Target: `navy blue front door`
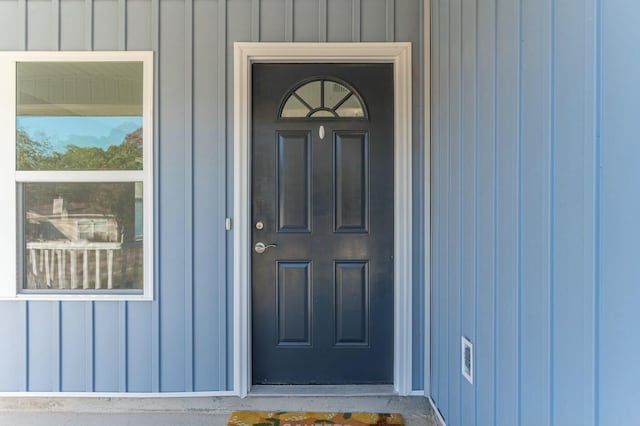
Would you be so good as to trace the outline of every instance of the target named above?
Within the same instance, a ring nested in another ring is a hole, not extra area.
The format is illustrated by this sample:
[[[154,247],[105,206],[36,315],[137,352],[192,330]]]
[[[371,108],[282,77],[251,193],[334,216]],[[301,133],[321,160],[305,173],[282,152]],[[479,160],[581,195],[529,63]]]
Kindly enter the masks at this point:
[[[391,64],[254,64],[252,70],[252,277],[252,335],[253,383],[258,384],[338,384],[393,383],[393,322],[394,318],[393,249],[394,218],[393,213],[393,70]]]

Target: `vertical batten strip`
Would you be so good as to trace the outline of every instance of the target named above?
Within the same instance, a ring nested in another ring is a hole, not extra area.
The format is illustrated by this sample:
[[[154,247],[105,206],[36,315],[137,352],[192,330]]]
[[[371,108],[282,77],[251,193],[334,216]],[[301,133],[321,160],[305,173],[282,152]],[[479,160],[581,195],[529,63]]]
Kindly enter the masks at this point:
[[[294,34],[293,35],[294,19],[294,12],[293,8],[294,8],[293,0],[285,0],[285,42],[292,42]]]
[[[251,41],[256,42],[260,41],[260,18],[261,0],[252,0],[251,9]],[[224,59],[226,58],[226,54],[222,56],[219,56],[219,58]],[[226,19],[224,24],[226,27]],[[224,0],[220,0],[221,2]],[[225,28],[224,26],[221,28]]]
[[[452,8],[451,1],[446,1],[446,31],[447,47],[445,63],[448,74],[445,87],[446,97],[445,120],[446,135],[443,139],[446,145],[445,152],[446,175],[444,180],[446,181],[445,207],[446,227],[445,232],[447,245],[445,249],[446,257],[445,265],[446,271],[446,277],[445,308],[446,328],[444,340],[445,350],[449,352],[446,361],[445,375],[447,384],[447,394],[446,405],[447,421],[451,422],[452,412],[452,379],[451,375],[452,363],[457,364],[457,360],[451,352],[452,312],[453,299],[451,282],[453,274],[452,247],[455,243],[452,237],[453,220],[452,215],[452,200],[454,195],[452,188],[452,152],[453,148],[452,137],[452,105],[453,99],[452,86],[455,82],[455,78],[452,74],[452,58],[454,47],[452,40]]]
[[[118,305],[118,346],[118,392],[127,392],[128,388],[127,378],[128,374],[127,354],[128,350],[127,339],[127,321],[128,317],[127,312],[127,302],[120,302]]]
[[[499,0],[492,0],[493,10],[492,9],[493,20],[492,49],[494,53],[493,59],[492,80],[492,90],[491,94],[493,99],[492,112],[492,152],[491,156],[492,160],[492,192],[493,196],[492,203],[491,223],[492,241],[492,269],[493,273],[492,300],[492,307],[493,311],[492,322],[492,334],[493,338],[492,343],[493,348],[492,365],[492,420],[493,424],[497,424],[498,401],[498,366],[497,362],[498,358],[498,286],[499,277],[498,250],[498,229],[499,225],[498,220],[499,196],[498,189],[499,185],[498,166],[498,153],[499,145],[498,135],[499,131],[498,102],[498,65],[499,57],[498,46],[500,34],[498,30],[499,16]]]
[[[227,9],[226,0],[218,0],[218,38],[217,55],[219,59],[217,63],[218,87],[217,85],[218,101],[217,109],[218,113],[218,158],[227,159],[227,135],[226,131],[227,123]],[[218,301],[220,305],[218,322],[219,326],[218,333],[220,339],[218,359],[219,383],[218,389],[223,390],[228,389],[227,370],[228,372],[227,348],[232,340],[227,338],[229,332],[227,328],[227,280],[231,278],[225,274],[225,279],[218,283],[219,292]],[[231,204],[229,191],[226,187],[225,209],[228,210]],[[226,165],[223,178],[227,177],[234,170],[229,170],[230,161],[225,161]],[[227,268],[230,250],[227,249],[225,259],[220,268]],[[227,232],[227,248],[229,248],[230,236]],[[235,359],[241,359],[237,353]],[[227,210],[227,217],[231,216]],[[259,15],[256,20],[259,22]],[[259,35],[259,31],[255,34]]]
[[[318,12],[318,17],[319,21],[318,26],[319,31],[318,38],[319,42],[327,42],[327,12],[328,14],[327,0],[319,0],[318,8],[319,8]]]
[[[395,0],[387,0],[386,5],[386,41],[391,42],[395,41]]]
[[[361,42],[361,0],[352,0],[352,42]]]
[[[523,124],[523,51],[522,44],[518,42],[516,47],[517,67],[517,92],[516,96],[517,114],[516,132],[517,138],[516,156],[517,160],[516,170],[517,182],[516,192],[517,200],[516,245],[517,251],[516,262],[517,260],[516,273],[517,281],[516,298],[517,302],[516,313],[517,322],[515,342],[517,346],[516,365],[516,389],[517,393],[515,401],[517,405],[516,418],[518,424],[522,424],[522,361],[523,357],[522,342],[523,329],[522,322],[522,295],[523,289],[522,256],[523,246],[522,242],[523,216],[523,163],[522,159],[523,141],[522,122]],[[518,0],[516,14],[518,21],[517,28],[518,40],[523,40],[523,9],[522,0]]]
[[[549,386],[548,396],[549,400],[549,417],[551,424],[555,424],[555,334],[554,330],[555,314],[555,289],[556,285],[555,274],[555,253],[556,249],[555,238],[555,208],[556,204],[555,199],[556,124],[555,116],[556,112],[556,39],[557,32],[556,23],[556,0],[550,0],[550,27],[549,50],[550,54],[549,71],[550,90],[549,121],[549,174],[548,178],[549,186],[548,214],[549,218],[549,287],[549,324],[549,376],[548,380]]]
[[[122,51],[126,50],[126,28],[127,24],[126,7],[126,0],[118,0],[118,50]]]
[[[602,32],[602,11],[603,5],[601,0],[595,0],[594,9],[595,17],[594,21],[595,31],[594,43],[595,57],[594,82],[595,86],[594,113],[594,183],[595,187],[593,212],[594,216],[594,261],[593,265],[594,283],[594,315],[593,319],[594,331],[594,363],[593,367],[594,385],[594,415],[594,425],[601,425],[600,410],[600,362],[601,326],[600,319],[602,306],[601,301],[601,244],[602,239],[601,230],[601,161],[602,147],[601,143],[602,117],[602,55],[603,51]]]
[[[19,348],[22,352],[23,368],[22,381],[19,385],[18,391],[24,392],[28,391],[29,375],[29,306],[29,302],[24,301],[22,304],[22,323],[24,326],[22,337],[23,340]]]
[[[161,383],[160,368],[160,333],[161,329],[160,316],[160,307],[159,300],[161,293],[160,285],[161,281],[159,270],[160,260],[154,263],[154,276],[156,277],[154,285],[154,299],[151,314],[151,392],[159,392]],[[160,0],[152,0],[151,8],[152,41],[152,48],[155,53],[154,58],[154,115],[153,119],[154,133],[154,163],[158,165],[160,159],[158,145],[160,138],[159,113],[161,106],[159,100],[159,79],[160,73],[159,69],[160,43]],[[159,210],[160,184],[159,167],[154,168],[154,212],[155,216],[154,225],[154,235],[155,249],[154,258],[160,251],[161,240],[159,232],[160,214]]]
[[[91,392],[95,391],[95,385],[94,380],[95,372],[94,374],[95,368],[94,364],[95,358],[94,350],[95,346],[95,326],[94,315],[95,305],[92,301],[85,304],[85,320],[87,325],[86,329],[87,335],[85,341],[85,364],[86,368],[85,385],[85,392]]]
[[[61,314],[61,301],[55,301],[51,302],[52,314],[52,320],[51,327],[52,331],[51,338],[51,368],[52,392],[61,392]]]
[[[184,226],[185,244],[184,256],[185,268],[184,286],[185,292],[185,391],[192,392],[194,380],[193,353],[194,338],[193,331],[193,271],[194,267],[193,252],[193,118],[193,0],[185,0],[185,51],[184,64],[185,84],[184,91],[185,95],[184,114],[184,147],[185,151],[184,160],[184,190],[185,222]]]
[[[464,76],[463,63],[463,5],[461,0],[452,1],[452,11],[449,18],[456,21],[450,25],[452,50],[454,51],[451,68],[452,78],[452,100],[451,104],[452,126],[451,133],[454,167],[452,188],[456,195],[452,200],[453,237],[452,241],[458,241],[457,245],[452,252],[452,256],[455,272],[450,282],[454,289],[454,295],[452,319],[452,353],[457,354],[463,332],[464,311],[463,307],[464,267],[464,253],[465,241],[467,237],[464,233],[464,181],[465,177],[464,162],[464,141],[463,80]],[[453,424],[462,423],[463,398],[462,393],[465,379],[459,374],[450,386],[455,394],[449,399],[458,405],[450,413],[450,419]],[[454,371],[459,369],[458,362],[453,362]]]
[[[479,84],[479,45],[478,0],[475,0],[474,8],[475,16],[475,27],[473,31],[474,41],[474,133],[474,195],[474,268],[473,303],[474,307],[473,328],[473,340],[477,343],[479,336],[478,328],[479,286],[479,279],[480,271],[479,262],[480,232],[479,228],[480,220],[479,216],[480,206],[479,198],[480,190],[480,155],[479,148],[480,144],[479,123],[479,101],[480,97]],[[474,386],[473,391],[472,424],[478,424],[478,387]],[[476,358],[473,365],[474,371],[474,381],[476,381],[477,371],[477,350],[473,353]]]
[[[51,4],[52,10],[52,40],[53,44],[51,49],[55,51],[60,49],[60,0],[52,0]]]
[[[93,51],[93,0],[85,0],[85,49],[89,51]]]

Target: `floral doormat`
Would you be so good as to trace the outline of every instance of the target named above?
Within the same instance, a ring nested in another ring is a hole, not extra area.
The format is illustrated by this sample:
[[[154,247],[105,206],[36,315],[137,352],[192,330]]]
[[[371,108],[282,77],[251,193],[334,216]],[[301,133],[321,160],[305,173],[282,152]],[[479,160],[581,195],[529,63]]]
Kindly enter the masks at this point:
[[[329,425],[338,426],[366,426],[383,425],[404,426],[403,418],[399,414],[393,413],[326,413],[304,412],[252,412],[236,411],[231,414],[227,426],[325,426]]]

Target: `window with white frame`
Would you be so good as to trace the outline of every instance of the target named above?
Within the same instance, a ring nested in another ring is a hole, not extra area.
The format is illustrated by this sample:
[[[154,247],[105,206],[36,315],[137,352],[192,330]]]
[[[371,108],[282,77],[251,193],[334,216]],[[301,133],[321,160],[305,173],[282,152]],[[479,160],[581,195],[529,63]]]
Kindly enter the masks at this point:
[[[153,294],[153,135],[153,57],[152,52],[1,52],[0,60],[0,190],[6,203],[0,211],[0,219],[6,234],[0,246],[0,271],[14,271],[0,281],[0,298],[66,298],[151,299]]]

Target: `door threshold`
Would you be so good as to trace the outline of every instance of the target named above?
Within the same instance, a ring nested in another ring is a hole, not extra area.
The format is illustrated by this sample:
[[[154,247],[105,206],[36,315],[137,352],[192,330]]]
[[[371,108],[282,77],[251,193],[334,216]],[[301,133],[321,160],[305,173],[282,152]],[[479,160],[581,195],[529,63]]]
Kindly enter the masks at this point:
[[[341,397],[348,396],[395,396],[397,393],[393,385],[389,384],[380,385],[376,384],[366,385],[252,385],[248,397],[255,396],[307,396],[311,397],[316,396],[337,396]]]

